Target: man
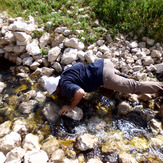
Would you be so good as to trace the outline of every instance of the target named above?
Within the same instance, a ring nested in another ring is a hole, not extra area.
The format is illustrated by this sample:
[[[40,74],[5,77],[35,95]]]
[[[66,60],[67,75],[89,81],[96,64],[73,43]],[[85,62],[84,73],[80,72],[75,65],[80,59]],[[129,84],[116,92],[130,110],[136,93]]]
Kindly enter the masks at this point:
[[[60,115],[64,115],[67,111],[70,111],[74,109],[81,100],[85,94],[85,92],[90,92],[95,91],[98,87],[102,86],[105,88],[113,90],[124,93],[133,93],[137,94],[150,93],[158,93],[163,92],[163,82],[141,82],[130,79],[125,78],[116,74],[115,75],[115,70],[113,65],[111,61],[108,59],[101,59],[99,60],[94,62],[87,65],[84,65],[80,62],[67,69],[59,76],[55,78],[53,77],[47,78],[45,81],[45,87],[51,95],[54,91],[57,94],[61,93],[66,96],[69,97],[73,97],[73,99],[70,105],[67,105],[63,106],[59,113]]]

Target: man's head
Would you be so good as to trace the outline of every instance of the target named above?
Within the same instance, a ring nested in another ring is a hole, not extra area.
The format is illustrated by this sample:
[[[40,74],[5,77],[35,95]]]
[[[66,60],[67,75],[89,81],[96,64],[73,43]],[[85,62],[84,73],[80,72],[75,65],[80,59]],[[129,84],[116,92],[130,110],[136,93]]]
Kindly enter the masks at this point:
[[[56,77],[51,77],[43,76],[42,78],[44,82],[44,86],[50,95],[54,92],[56,91],[60,78],[60,76]]]

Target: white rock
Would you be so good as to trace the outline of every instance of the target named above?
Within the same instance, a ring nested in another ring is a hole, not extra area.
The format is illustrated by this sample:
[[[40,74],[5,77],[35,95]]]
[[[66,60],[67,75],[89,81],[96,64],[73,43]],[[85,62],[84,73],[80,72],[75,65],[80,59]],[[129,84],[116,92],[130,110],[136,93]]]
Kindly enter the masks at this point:
[[[102,46],[104,44],[105,40],[98,40],[97,43],[98,46]]]
[[[22,59],[19,57],[17,57],[16,61],[16,65],[21,65],[22,63]]]
[[[42,77],[43,75],[50,76],[53,74],[54,70],[53,68],[44,67],[40,69],[42,70],[41,73]],[[36,70],[37,70],[37,69],[36,68]]]
[[[13,52],[13,46],[9,45],[8,45],[4,47],[4,50],[7,52]]]
[[[16,147],[20,146],[21,142],[21,137],[18,133],[14,132],[11,132],[11,133],[5,136],[1,139],[0,140],[0,151],[1,151],[5,154],[7,153]]]
[[[63,33],[64,36],[68,36],[72,34],[72,30],[65,30]]]
[[[162,53],[161,55],[161,52],[157,50],[153,50],[151,54],[151,57],[161,58],[163,55]]]
[[[64,160],[63,158],[63,163],[79,163],[78,159],[73,160],[71,159],[65,158]]]
[[[42,150],[38,150],[40,151],[29,151],[25,154],[24,159],[24,163],[47,163],[48,159],[49,160],[48,156],[46,152]]]
[[[49,43],[50,37],[50,33],[45,33],[41,36],[40,41],[40,47],[43,48]]]
[[[65,40],[65,45],[66,47],[75,48],[79,50],[83,50],[84,48],[84,43],[80,42],[79,41],[77,38],[73,38]]]
[[[5,163],[6,157],[1,151],[0,154],[0,163]]]
[[[57,47],[53,47],[50,51],[49,49],[48,56],[48,61],[52,63],[53,62],[56,60],[59,55],[61,51],[61,49],[60,48],[56,46]]]
[[[5,38],[4,36],[5,40],[7,40],[8,42],[12,42],[16,40],[16,39],[14,35],[11,31],[9,31],[5,33]]]
[[[144,58],[144,65],[146,66],[150,66],[148,65],[154,64],[154,60],[150,57],[152,56],[146,56],[148,57]]]
[[[85,30],[75,30],[75,34],[78,35],[85,32],[83,31]]]
[[[14,32],[14,35],[18,41],[22,42],[26,40],[30,40],[31,42],[32,38],[32,37],[24,32]]]
[[[8,153],[7,152],[6,159],[5,163],[18,163],[23,161],[23,158],[25,154],[25,150],[20,147],[18,147],[12,150]]]
[[[35,61],[36,62],[33,62],[30,66],[31,71],[32,70],[36,70],[40,65],[40,63],[39,63]]]
[[[109,35],[107,35],[106,38],[107,42],[110,43],[113,41],[112,37]]]
[[[62,33],[62,35],[64,31],[67,30],[67,27],[57,27],[55,30],[56,33]]]
[[[150,50],[146,48],[142,48],[142,52],[145,52],[146,55],[150,54]]]
[[[23,65],[30,66],[33,62],[33,57],[27,57],[22,60],[23,64]]]
[[[138,46],[138,44],[135,40],[133,43],[132,41],[129,45],[129,47],[133,49],[133,48],[137,48]]]
[[[22,143],[23,149],[28,150],[40,150],[39,137],[30,133],[26,135]]]
[[[62,72],[62,68],[60,64],[61,63],[55,62],[52,66],[55,70],[55,71],[59,73]]]
[[[87,50],[89,51],[86,51],[84,56],[87,62],[90,63],[94,62],[95,60],[95,55],[93,55],[93,51],[91,50]]]
[[[77,53],[77,49],[70,48],[66,48],[64,51],[63,55],[61,59],[61,63],[65,64],[69,64],[78,59]]]
[[[72,111],[69,111],[64,115],[72,119],[80,121],[83,117],[83,113],[82,109],[76,106]]]
[[[28,24],[24,22],[20,21],[14,21],[14,23],[9,25],[10,30],[15,31],[25,32],[29,34],[33,31],[35,30],[35,26],[32,24]]]
[[[152,119],[150,122],[150,127],[153,133],[155,134],[159,134],[162,130],[162,126],[161,122],[155,119]]]
[[[2,26],[1,31],[2,34],[4,35],[8,30],[8,26]]]
[[[163,71],[163,63],[159,64],[156,64],[154,65],[156,69],[156,73],[162,73]]]
[[[33,99],[36,95],[36,91],[35,90],[31,90],[25,93],[23,93],[19,96],[19,100],[24,102],[25,101],[29,101],[32,97]]]
[[[4,82],[0,82],[0,92],[1,94],[3,90],[6,86],[6,84]]]
[[[103,45],[99,47],[99,51],[103,52],[104,53],[108,52],[109,51],[110,53],[110,49],[105,45]]]
[[[36,43],[33,42],[29,44],[26,46],[26,49],[29,55],[33,55],[31,56],[41,54],[41,49],[39,47]]]
[[[14,45],[13,52],[16,54],[21,54],[25,52],[26,52],[26,46],[22,46],[16,45],[15,47]]]
[[[81,50],[77,52],[78,59],[79,57],[81,61],[84,61],[85,59],[84,55],[85,57],[85,52]]]
[[[88,50],[93,50],[95,47],[95,45],[93,44],[87,47]]]

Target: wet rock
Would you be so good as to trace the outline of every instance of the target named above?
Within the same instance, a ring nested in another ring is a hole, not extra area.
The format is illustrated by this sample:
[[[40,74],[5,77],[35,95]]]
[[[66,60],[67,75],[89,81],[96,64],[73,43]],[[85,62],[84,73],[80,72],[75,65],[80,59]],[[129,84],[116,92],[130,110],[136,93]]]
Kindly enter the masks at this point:
[[[103,162],[99,159],[101,158],[92,158],[88,160],[87,163],[101,163]]]
[[[146,101],[148,101],[152,99],[152,98],[151,94],[143,94],[139,96],[139,100]]]
[[[61,63],[65,64],[69,64],[72,63],[72,62],[77,60],[78,58],[77,53],[77,49],[70,48],[66,48],[64,51],[63,55],[61,59]]]
[[[1,151],[0,154],[0,159],[1,163],[4,163],[6,159],[6,157]]]
[[[46,154],[47,153],[49,157],[57,150],[58,150],[59,146],[58,140],[56,138],[52,137],[52,138],[44,143],[43,142],[42,148],[45,152],[46,150]]]
[[[26,102],[22,102],[19,106],[18,108],[20,111],[21,112],[24,114],[27,114],[31,113],[38,102],[34,100],[30,100]]]
[[[150,127],[153,133],[157,135],[158,134],[160,133],[162,129],[162,125],[161,122],[157,121],[159,120],[154,119],[150,120],[149,124],[150,122]]]
[[[39,138],[39,137],[30,133],[26,135],[22,143],[22,145],[23,149],[28,150],[39,150],[40,149]]]
[[[19,119],[15,121],[12,128],[14,132],[20,133],[23,132],[27,132],[27,123],[25,121],[21,120],[19,120]]]
[[[132,107],[126,102],[125,101],[121,102],[120,105],[119,103],[117,107],[118,109],[118,115],[126,115],[132,111]]]
[[[24,159],[24,163],[47,163],[47,162],[49,159],[45,151],[41,150],[37,151],[33,150],[34,151],[29,151],[25,154]]]
[[[30,99],[35,97],[36,95],[36,91],[35,90],[31,90],[27,92],[22,94],[22,95],[19,96],[19,100],[22,101],[29,101]]]
[[[13,149],[19,146],[20,146],[21,142],[21,137],[18,133],[14,132],[11,132],[11,133],[7,135],[0,139],[0,151],[4,153],[5,154],[6,154]]]
[[[159,135],[153,138],[150,138],[149,143],[153,148],[162,148],[163,146],[163,135]]]
[[[83,117],[83,113],[82,109],[76,106],[72,111],[69,111],[64,115],[72,119],[80,121]]]
[[[120,163],[138,163],[135,158],[134,158],[129,154],[125,153],[121,153],[119,156],[119,159]]]
[[[78,155],[78,159],[79,163],[81,163],[85,162],[84,153],[83,155],[82,153]]]
[[[44,104],[44,103],[46,100],[46,96],[40,91],[36,93],[36,95],[35,100],[40,104]]]
[[[48,56],[48,61],[52,63],[56,60],[59,55],[61,51],[61,49],[60,48],[56,46],[57,47],[55,47],[50,50],[49,49]]]
[[[43,48],[49,43],[50,37],[50,33],[45,33],[41,36],[40,41],[40,47]]]
[[[55,162],[61,162],[65,157],[64,151],[61,149],[59,149],[54,152],[53,153],[51,157],[50,161]]]
[[[55,122],[58,118],[59,114],[58,116],[58,113],[61,108],[57,105],[51,102],[50,102],[46,104],[45,105],[42,111],[44,115],[47,119],[47,120],[51,122]]]
[[[11,126],[12,122],[10,121],[6,121],[0,125],[0,137],[2,137],[8,134],[10,131]]]
[[[76,148],[82,151],[91,150],[89,149],[94,149],[94,148],[98,143],[98,138],[92,135],[88,134],[82,134],[84,135],[79,135],[81,136],[77,137],[75,145]]]
[[[18,163],[23,161],[23,158],[25,154],[25,150],[20,147],[16,147],[18,148],[15,148],[9,152],[8,152],[6,156],[6,160],[5,163],[12,163],[17,162]]]
[[[6,86],[6,84],[4,82],[0,82],[0,92],[1,94],[3,90]]]
[[[149,147],[148,143],[146,139],[147,138],[141,137],[134,137],[130,142],[130,144],[134,149],[144,151],[148,149]]]

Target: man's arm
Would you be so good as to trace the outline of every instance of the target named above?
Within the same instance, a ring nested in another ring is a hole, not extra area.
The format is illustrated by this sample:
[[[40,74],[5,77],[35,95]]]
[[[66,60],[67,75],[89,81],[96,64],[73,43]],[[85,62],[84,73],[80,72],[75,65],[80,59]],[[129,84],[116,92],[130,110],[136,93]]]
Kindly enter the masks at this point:
[[[84,90],[80,88],[74,95],[73,100],[71,104],[72,105],[64,105],[60,111],[59,112],[60,115],[62,115],[66,114],[67,111],[70,111],[74,109],[81,100],[85,94],[85,91]]]

